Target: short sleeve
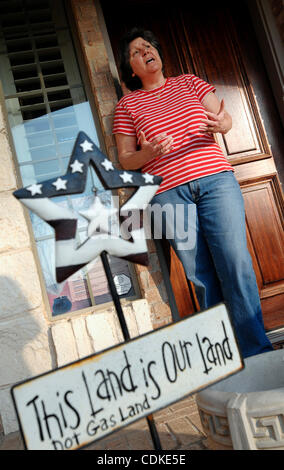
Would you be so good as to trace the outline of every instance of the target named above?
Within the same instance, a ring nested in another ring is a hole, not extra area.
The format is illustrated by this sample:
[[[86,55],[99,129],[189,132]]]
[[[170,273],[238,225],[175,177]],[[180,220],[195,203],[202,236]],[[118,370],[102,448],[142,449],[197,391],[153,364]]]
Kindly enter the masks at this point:
[[[136,136],[136,133],[133,121],[130,114],[129,113],[125,108],[122,103],[119,102],[116,107],[114,116],[113,129],[113,134],[121,133],[127,135]]]
[[[205,81],[194,75],[190,75],[191,81],[195,89],[197,95],[201,103],[203,101],[207,94],[212,93],[210,92],[215,92],[216,90],[215,86],[209,84]]]

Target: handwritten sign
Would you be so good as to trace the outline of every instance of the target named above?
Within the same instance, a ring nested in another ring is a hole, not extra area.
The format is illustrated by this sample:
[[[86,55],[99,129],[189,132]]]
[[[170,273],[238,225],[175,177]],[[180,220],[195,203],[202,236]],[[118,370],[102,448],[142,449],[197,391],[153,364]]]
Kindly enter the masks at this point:
[[[229,316],[225,306],[221,303],[215,307],[122,344],[22,383],[13,387],[12,394],[26,447],[32,450],[55,450],[76,449],[95,441],[190,394],[242,369],[243,363],[236,341]]]

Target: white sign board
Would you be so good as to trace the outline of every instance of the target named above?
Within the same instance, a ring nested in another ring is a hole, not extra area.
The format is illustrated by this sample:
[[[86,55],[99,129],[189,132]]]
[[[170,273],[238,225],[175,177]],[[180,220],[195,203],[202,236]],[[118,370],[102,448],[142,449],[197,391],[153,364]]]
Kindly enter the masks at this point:
[[[35,378],[13,387],[12,394],[26,447],[32,450],[58,450],[79,448],[101,438],[186,396],[220,380],[242,369],[243,363],[226,308],[222,303],[213,308],[202,312],[120,345]]]

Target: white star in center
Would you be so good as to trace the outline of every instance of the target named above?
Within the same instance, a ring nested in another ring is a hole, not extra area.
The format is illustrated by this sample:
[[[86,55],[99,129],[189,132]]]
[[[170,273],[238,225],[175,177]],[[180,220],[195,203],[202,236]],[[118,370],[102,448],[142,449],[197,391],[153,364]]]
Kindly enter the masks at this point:
[[[124,173],[119,175],[121,179],[122,179],[124,183],[129,183],[127,182],[131,183],[133,182],[132,179],[133,176],[125,171]]]
[[[66,190],[67,180],[63,180],[59,177],[56,181],[52,183],[56,188],[57,191],[62,190]]]
[[[84,153],[88,151],[92,151],[93,149],[93,144],[90,142],[86,140],[84,142],[79,145],[82,147]]]
[[[83,173],[83,169],[82,169],[84,165],[85,164],[81,163],[76,159],[70,166],[72,169],[72,173],[74,173],[78,172]]]
[[[105,206],[97,196],[95,200],[88,210],[79,212],[82,216],[90,221],[88,228],[88,238],[95,234],[97,228],[99,228],[100,232],[109,233],[111,230],[109,218],[118,212],[118,209]]]

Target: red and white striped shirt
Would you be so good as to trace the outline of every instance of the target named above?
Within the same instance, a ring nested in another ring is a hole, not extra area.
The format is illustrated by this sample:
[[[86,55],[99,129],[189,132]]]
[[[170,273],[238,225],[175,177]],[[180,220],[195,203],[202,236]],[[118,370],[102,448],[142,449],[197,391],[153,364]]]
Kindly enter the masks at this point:
[[[186,74],[176,77],[170,77],[163,86],[150,91],[136,90],[122,97],[117,105],[114,118],[113,133],[120,133],[136,137],[138,144],[140,131],[144,132],[146,139],[150,141],[160,133],[165,132],[174,138],[174,147],[171,152],[155,158],[144,165],[141,171],[164,177],[157,194],[193,180],[199,178],[224,171],[233,171],[232,167],[228,162],[219,146],[211,134],[203,134],[198,131],[202,119],[206,118],[202,101],[208,93],[215,91],[215,87],[193,75]]]

